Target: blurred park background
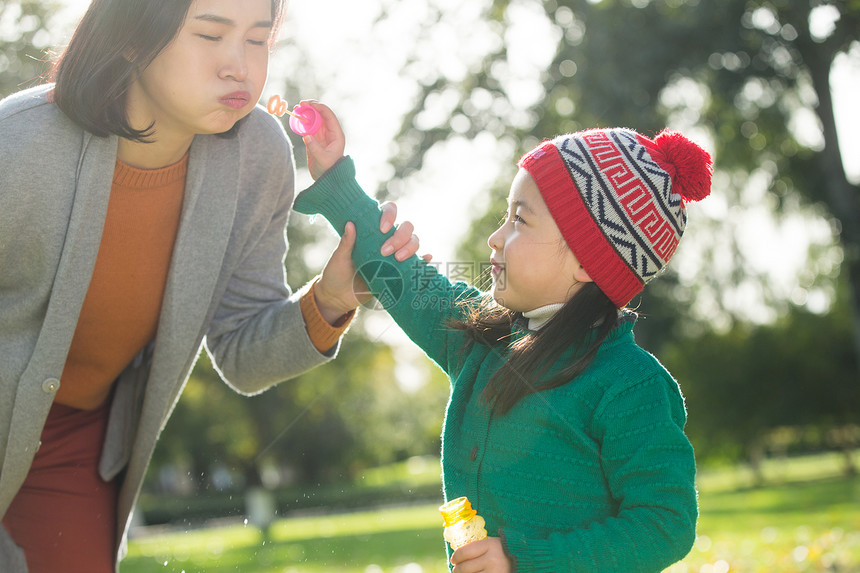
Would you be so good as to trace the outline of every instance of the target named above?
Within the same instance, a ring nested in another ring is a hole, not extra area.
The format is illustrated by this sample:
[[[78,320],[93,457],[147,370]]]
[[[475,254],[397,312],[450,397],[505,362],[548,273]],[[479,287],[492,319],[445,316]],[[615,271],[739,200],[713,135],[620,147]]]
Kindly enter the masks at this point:
[[[713,197],[689,208],[690,226],[671,266],[635,303],[641,316],[636,338],[676,376],[687,399],[689,436],[698,455],[701,514],[698,539],[691,555],[669,571],[707,573],[738,571],[860,571],[860,29],[860,2],[845,0],[292,0],[263,97],[279,92],[291,105],[303,98],[320,98],[339,112],[363,186],[399,203],[401,217],[414,221],[423,247],[448,276],[481,284],[487,236],[497,224],[518,157],[543,138],[592,126],[627,126],[652,135],[666,125],[683,131],[715,155]],[[256,397],[239,397],[222,384],[204,354],[160,440],[141,501],[124,572],[197,571],[424,573],[445,570],[440,518],[439,435],[449,387],[442,373],[409,344],[385,314],[366,308],[349,331],[337,360]],[[51,49],[61,49],[88,1],[0,1],[0,97],[40,81]],[[336,242],[324,223],[295,215],[289,226],[288,282],[296,289],[318,272]],[[294,138],[300,188],[310,183],[300,139]]]

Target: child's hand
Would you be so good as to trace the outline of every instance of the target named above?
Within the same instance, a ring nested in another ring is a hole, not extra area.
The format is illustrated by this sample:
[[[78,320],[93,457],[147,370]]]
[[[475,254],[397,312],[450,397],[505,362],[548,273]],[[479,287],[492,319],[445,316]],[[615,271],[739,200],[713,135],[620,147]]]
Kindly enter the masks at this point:
[[[315,288],[316,301],[322,315],[332,325],[344,315],[372,298],[367,286],[357,273],[351,255],[355,243],[356,235],[354,224],[349,222],[338,245],[326,265]],[[397,227],[393,235],[384,242],[381,248],[381,254],[386,255],[394,254],[396,260],[402,261],[414,255],[419,247],[419,240],[413,233],[414,227],[408,220]],[[396,220],[397,208],[391,201],[381,204],[380,231],[386,233],[393,227]],[[424,259],[430,261],[430,255],[424,255]]]
[[[308,169],[313,179],[317,179],[337,162],[343,156],[345,148],[345,136],[337,118],[333,112],[328,106],[312,100],[303,100],[301,104],[309,105],[320,113],[322,120],[322,125],[318,131],[311,135],[306,135],[302,138],[306,147]]]
[[[453,573],[474,573],[478,572],[493,573],[511,573],[512,569],[511,563],[504,551],[500,538],[496,537],[489,537],[483,540],[472,542],[462,547],[453,553],[451,561],[454,565]]]

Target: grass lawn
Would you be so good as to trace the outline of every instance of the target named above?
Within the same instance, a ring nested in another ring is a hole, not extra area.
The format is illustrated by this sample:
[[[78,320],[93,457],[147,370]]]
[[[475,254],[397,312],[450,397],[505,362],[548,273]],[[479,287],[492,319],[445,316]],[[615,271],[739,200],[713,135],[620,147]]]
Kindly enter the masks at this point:
[[[849,573],[860,571],[860,478],[840,476],[841,462],[837,456],[825,455],[797,459],[768,461],[763,470],[770,484],[764,487],[751,487],[751,478],[742,468],[703,472],[700,478],[700,517],[696,544],[686,559],[666,570],[672,573],[717,573],[740,572],[794,573],[820,571]],[[435,504],[410,507],[382,508],[366,512],[286,518],[274,523],[267,539],[254,527],[241,524],[183,532],[169,532],[137,538],[130,541],[129,556],[121,565],[121,573],[323,573],[440,573],[446,571],[440,519]]]

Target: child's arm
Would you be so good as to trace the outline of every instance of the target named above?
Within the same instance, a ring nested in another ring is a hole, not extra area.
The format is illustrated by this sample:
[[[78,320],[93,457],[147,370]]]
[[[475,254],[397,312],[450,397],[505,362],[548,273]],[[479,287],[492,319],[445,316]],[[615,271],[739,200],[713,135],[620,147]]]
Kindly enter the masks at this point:
[[[407,335],[449,374],[460,355],[463,334],[448,329],[445,322],[462,312],[454,302],[465,298],[482,296],[480,292],[461,283],[453,284],[432,265],[415,256],[403,261],[381,256],[381,247],[387,236],[378,229],[379,205],[363,191],[356,181],[354,165],[350,158],[341,156],[344,146],[342,132],[333,113],[324,105],[312,103],[323,117],[323,129],[313,136],[306,136],[306,145],[312,173],[321,178],[296,198],[293,210],[310,215],[323,214],[345,241],[352,242],[351,230],[347,232],[347,222],[353,222],[357,232],[351,257],[369,290],[398,323]],[[451,345],[450,337],[459,338]]]
[[[317,305],[324,318],[332,324],[372,298],[360,278],[356,276],[355,269],[350,260],[350,254],[355,237],[353,232],[351,236],[345,236],[331,257],[314,290]],[[343,156],[345,145],[345,138],[338,121],[328,107],[313,101],[303,101],[302,104],[315,106],[325,120],[319,131],[303,138],[307,150],[308,168],[313,178],[317,179]],[[397,209],[395,203],[387,202],[380,206],[381,213],[379,229],[383,234],[395,229],[381,247],[381,255],[394,255],[397,260],[405,260],[417,252],[419,242],[412,232],[413,226],[408,220],[395,228]]]

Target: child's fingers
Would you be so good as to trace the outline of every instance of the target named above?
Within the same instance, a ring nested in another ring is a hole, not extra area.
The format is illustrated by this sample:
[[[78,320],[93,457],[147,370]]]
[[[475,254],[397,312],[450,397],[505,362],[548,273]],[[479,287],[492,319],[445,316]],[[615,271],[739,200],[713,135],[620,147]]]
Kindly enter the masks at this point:
[[[301,137],[306,148],[306,152],[312,155],[319,152],[321,147],[319,143],[318,144],[315,135],[305,135]]]
[[[453,573],[475,573],[479,572],[490,573],[511,573],[512,568],[510,561],[506,555],[500,539],[496,537],[489,537],[485,539],[467,544],[453,553],[451,561],[454,566]]]
[[[488,550],[481,541],[476,541],[463,546],[456,550],[452,555],[451,562],[456,565],[472,560],[484,554]]]
[[[322,119],[324,129],[326,132],[326,140],[329,141],[343,136],[342,129],[335,113],[330,107],[316,100],[302,100],[299,105],[307,105],[314,108],[320,115]]]

